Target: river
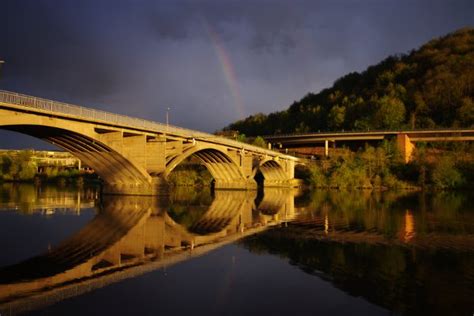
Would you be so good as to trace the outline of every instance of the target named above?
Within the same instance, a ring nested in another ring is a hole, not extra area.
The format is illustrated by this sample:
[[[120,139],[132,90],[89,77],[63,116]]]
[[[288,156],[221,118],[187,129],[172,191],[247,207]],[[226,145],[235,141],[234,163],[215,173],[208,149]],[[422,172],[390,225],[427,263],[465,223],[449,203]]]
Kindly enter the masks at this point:
[[[0,316],[27,313],[45,315],[134,315],[247,315],[258,314],[281,315],[390,315],[394,314],[471,315],[474,311],[474,199],[469,192],[422,193],[418,192],[319,191],[269,190],[257,192],[193,190],[180,188],[163,197],[101,196],[98,189],[6,183],[0,186]]]

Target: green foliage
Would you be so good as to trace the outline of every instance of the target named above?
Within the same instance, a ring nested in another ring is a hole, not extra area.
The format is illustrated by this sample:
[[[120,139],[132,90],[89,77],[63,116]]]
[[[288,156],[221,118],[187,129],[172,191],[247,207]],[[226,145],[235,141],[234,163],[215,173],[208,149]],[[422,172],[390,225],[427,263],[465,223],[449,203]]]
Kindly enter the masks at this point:
[[[242,142],[245,143],[247,142],[247,139],[245,134],[237,134],[236,137],[236,141]]]
[[[33,182],[31,181],[39,182],[53,180],[61,181],[65,183],[69,181],[73,178],[77,178],[81,176],[80,171],[76,169],[60,169],[54,166],[44,167],[43,171],[40,175],[38,172],[38,167],[32,156],[33,154],[30,150],[25,151],[11,152],[4,153],[0,158],[0,180],[10,181]]]
[[[22,162],[20,170],[21,169],[18,173],[18,176],[17,176],[20,181],[25,181],[33,179],[36,174],[37,170],[36,164],[30,161],[26,162]]]
[[[267,144],[263,137],[259,136],[257,136],[252,143],[252,145],[259,146],[257,147],[267,148]]]
[[[190,186],[188,187],[197,186],[209,186],[212,180],[212,177],[205,167],[199,164],[182,164],[175,169],[170,175],[168,180],[172,185],[177,186]]]
[[[326,177],[322,169],[322,168],[315,164],[314,164],[309,167],[309,181],[308,181],[313,187],[318,188],[325,187],[327,186],[327,182]]]
[[[432,180],[435,185],[440,188],[445,189],[449,189],[461,187],[464,183],[464,179],[461,173],[456,169],[454,159],[450,157],[442,157],[435,166],[432,175]]]
[[[431,41],[420,48],[405,55],[391,56],[361,73],[351,73],[337,80],[331,88],[325,89],[316,94],[309,93],[300,100],[293,103],[288,109],[267,115],[259,113],[229,125],[225,130],[237,130],[249,136],[340,130],[396,129],[403,128],[469,127],[474,125],[474,53],[474,29],[466,28]]]
[[[334,129],[338,129],[342,127],[344,123],[345,118],[346,108],[343,106],[334,105],[331,109],[328,116],[330,125],[330,127]]]
[[[402,101],[397,98],[392,97],[388,96],[385,96],[377,101],[377,110],[375,114],[375,127],[379,129],[385,129],[392,130],[399,129],[402,125],[405,119],[405,107]]]
[[[28,150],[24,151],[21,151],[16,154],[11,154],[7,153],[2,156],[0,161],[1,161],[0,174],[3,180],[12,181],[26,181],[33,180],[36,174],[37,168],[36,164],[31,160],[32,152]]]
[[[474,125],[474,101],[469,97],[467,97],[462,100],[461,106],[458,110],[457,116],[459,119],[460,125],[468,127],[473,127]]]
[[[400,170],[405,171],[406,165],[399,165],[403,168],[398,168],[398,160],[395,160],[396,152],[392,149],[393,142],[385,142],[381,146],[376,148],[368,146],[363,150],[356,153],[353,153],[348,150],[341,151],[336,155],[334,154],[327,159],[320,161],[313,161],[303,172],[300,167],[295,174],[300,178],[313,187],[318,188],[359,189],[376,189],[378,190],[390,188],[396,189],[409,188],[414,187],[400,179]],[[407,170],[411,170],[410,165]]]

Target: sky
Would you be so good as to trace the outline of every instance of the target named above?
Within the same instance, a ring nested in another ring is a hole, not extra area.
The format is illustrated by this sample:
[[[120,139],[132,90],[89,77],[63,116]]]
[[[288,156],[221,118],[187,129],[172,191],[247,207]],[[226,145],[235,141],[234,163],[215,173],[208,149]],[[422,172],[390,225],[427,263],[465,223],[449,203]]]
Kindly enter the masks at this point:
[[[31,95],[163,122],[169,107],[169,124],[209,132],[214,132],[237,120],[259,112],[267,113],[284,109],[310,92],[316,93],[332,85],[335,80],[350,72],[361,71],[390,55],[410,52],[431,39],[467,26],[474,27],[474,0],[326,0],[237,0],[14,0],[3,0],[0,9],[0,59],[5,61],[0,73],[0,89]],[[29,137],[0,130],[0,148],[48,148]]]

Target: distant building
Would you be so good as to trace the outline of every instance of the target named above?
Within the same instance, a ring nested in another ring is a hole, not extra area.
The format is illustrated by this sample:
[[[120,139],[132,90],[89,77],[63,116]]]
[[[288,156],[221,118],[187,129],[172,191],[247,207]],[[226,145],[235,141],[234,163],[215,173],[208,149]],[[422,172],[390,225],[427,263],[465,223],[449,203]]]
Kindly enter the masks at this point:
[[[93,170],[87,166],[83,165],[80,160],[71,154],[67,152],[55,151],[44,151],[28,150],[31,154],[31,161],[35,163],[38,169],[38,173],[44,172],[45,168],[54,167],[61,169],[76,169],[91,172],[93,172]],[[4,155],[15,156],[26,150],[8,150],[0,149],[0,156]]]

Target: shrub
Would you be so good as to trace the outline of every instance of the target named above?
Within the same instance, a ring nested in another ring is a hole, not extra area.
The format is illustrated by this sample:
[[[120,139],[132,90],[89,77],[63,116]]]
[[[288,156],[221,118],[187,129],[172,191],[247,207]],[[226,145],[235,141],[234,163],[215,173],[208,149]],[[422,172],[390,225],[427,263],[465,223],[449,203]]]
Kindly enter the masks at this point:
[[[313,187],[318,188],[326,187],[327,185],[327,180],[322,168],[315,164],[312,164],[309,168],[309,182]]]
[[[458,188],[464,184],[464,179],[461,173],[457,169],[454,162],[453,158],[445,156],[439,159],[433,170],[432,176],[432,180],[435,186],[442,189],[447,189]]]

